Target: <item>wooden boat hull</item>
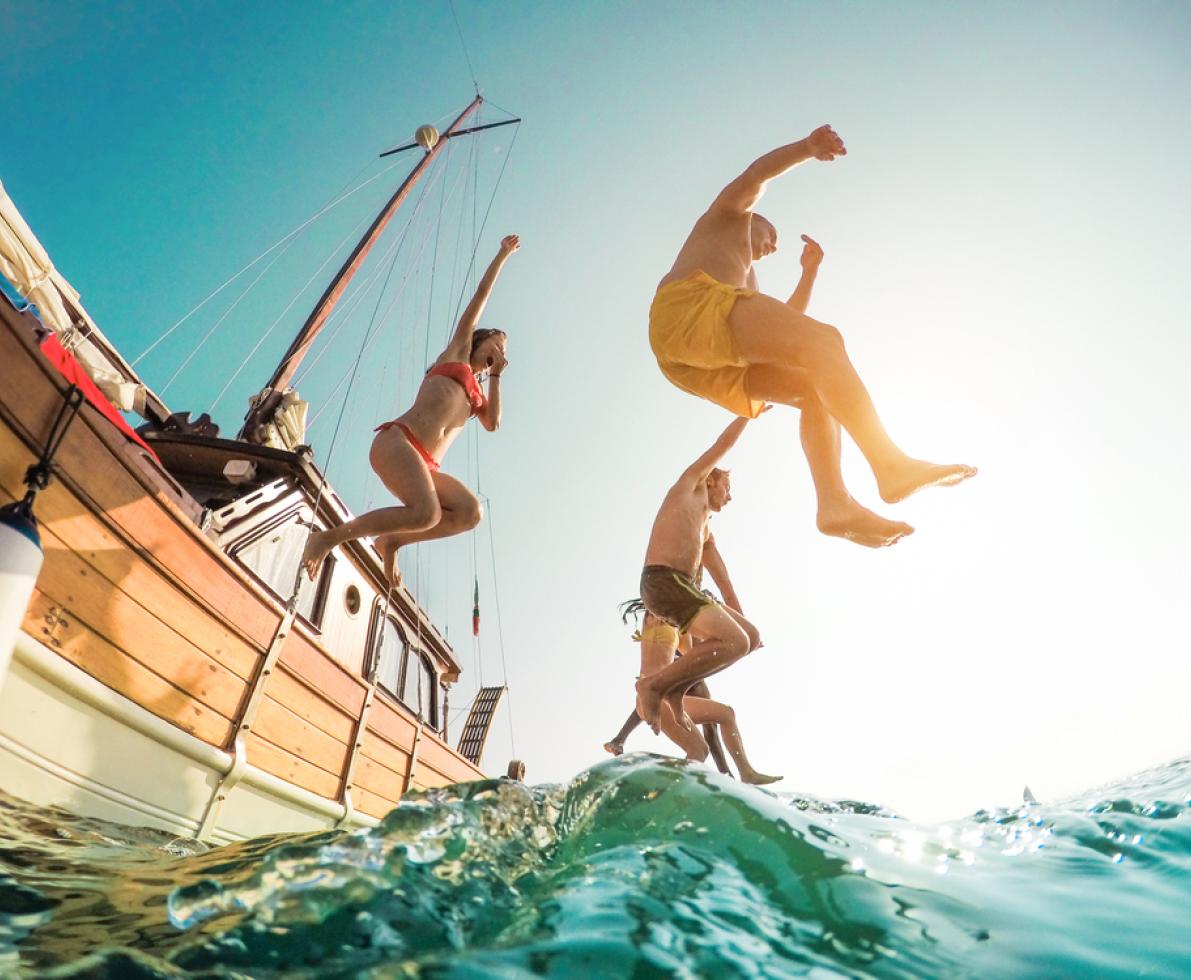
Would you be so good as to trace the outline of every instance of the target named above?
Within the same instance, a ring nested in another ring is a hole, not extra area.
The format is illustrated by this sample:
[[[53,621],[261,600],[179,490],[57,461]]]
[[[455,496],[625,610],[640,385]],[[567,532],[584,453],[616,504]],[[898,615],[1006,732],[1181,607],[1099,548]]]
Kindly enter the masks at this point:
[[[321,631],[299,620],[278,640],[285,610],[280,600],[201,531],[202,510],[158,462],[87,405],[68,431],[55,460],[55,479],[35,502],[46,556],[0,695],[0,786],[30,801],[63,805],[71,810],[220,840],[265,832],[374,821],[408,790],[482,777],[482,772],[402,705],[360,676],[369,636],[368,616]],[[0,505],[20,496],[24,472],[40,450],[61,404],[66,383],[39,353],[29,316],[0,303]],[[329,589],[368,585],[373,570],[342,554]]]

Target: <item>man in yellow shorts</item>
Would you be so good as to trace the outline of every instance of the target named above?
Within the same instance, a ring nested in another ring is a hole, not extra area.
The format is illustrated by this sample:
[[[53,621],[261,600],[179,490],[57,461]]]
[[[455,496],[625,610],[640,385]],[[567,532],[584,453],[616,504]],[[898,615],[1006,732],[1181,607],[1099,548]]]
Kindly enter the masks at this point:
[[[678,387],[720,405],[740,417],[755,418],[765,402],[793,405],[803,410],[802,440],[818,492],[818,525],[823,532],[873,547],[888,546],[914,530],[907,524],[886,520],[858,504],[845,489],[839,473],[839,425],[848,431],[871,466],[883,501],[894,503],[927,486],[955,484],[976,474],[974,468],[961,464],[935,464],[912,458],[899,449],[883,428],[867,390],[851,364],[838,329],[805,315],[810,288],[799,287],[786,303],[758,292],[753,263],[777,250],[777,231],[769,221],[752,210],[770,180],[812,158],[829,162],[846,153],[843,142],[829,126],[821,126],[807,137],[764,154],[728,184],[695,224],[670,271],[662,278],[650,311],[650,343],[663,374]]]

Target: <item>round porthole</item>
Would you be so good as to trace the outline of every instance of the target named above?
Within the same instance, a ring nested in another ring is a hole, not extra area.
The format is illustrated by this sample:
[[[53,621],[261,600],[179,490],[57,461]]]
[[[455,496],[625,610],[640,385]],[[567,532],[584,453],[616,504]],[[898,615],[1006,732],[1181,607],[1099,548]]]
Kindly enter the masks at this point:
[[[354,585],[349,585],[345,592],[344,600],[346,609],[349,615],[354,616],[358,613],[361,607],[361,595],[358,588]]]

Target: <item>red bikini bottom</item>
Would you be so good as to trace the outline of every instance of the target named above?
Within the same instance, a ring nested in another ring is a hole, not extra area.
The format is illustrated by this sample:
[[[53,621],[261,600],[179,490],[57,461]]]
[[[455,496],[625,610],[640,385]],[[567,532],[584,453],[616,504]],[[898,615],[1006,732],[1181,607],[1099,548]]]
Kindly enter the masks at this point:
[[[401,422],[395,420],[384,423],[373,430],[377,432],[383,431],[395,426],[400,429],[411,446],[416,450],[432,473],[440,470],[440,464],[425,448],[415,436],[408,426]]]

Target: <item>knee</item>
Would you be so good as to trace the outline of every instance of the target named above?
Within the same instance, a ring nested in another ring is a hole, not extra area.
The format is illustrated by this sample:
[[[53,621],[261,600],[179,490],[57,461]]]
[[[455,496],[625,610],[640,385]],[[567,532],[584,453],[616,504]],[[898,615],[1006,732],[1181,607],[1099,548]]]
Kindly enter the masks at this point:
[[[748,654],[752,648],[750,638],[743,630],[739,630],[726,641],[724,649],[725,654],[733,660],[738,659]]]
[[[459,513],[461,522],[465,529],[472,529],[479,525],[483,518],[483,505],[477,500],[472,500],[462,508]]]
[[[749,624],[744,627],[745,634],[748,642],[747,652],[751,653],[761,646],[761,638],[759,632],[755,626]]]
[[[688,760],[701,763],[706,760],[710,752],[709,747],[705,744],[696,746],[692,746],[687,754]]]
[[[810,346],[812,357],[823,358],[835,358],[845,353],[844,341],[841,332],[833,326],[816,322],[813,332]]]
[[[427,530],[436,526],[442,520],[442,508],[437,498],[433,498],[427,501],[411,505],[408,509],[408,516],[410,523],[408,530],[415,531]]]
[[[837,348],[842,350],[844,347],[844,339],[842,333],[834,326],[827,324],[820,324],[822,342],[830,347]]]

